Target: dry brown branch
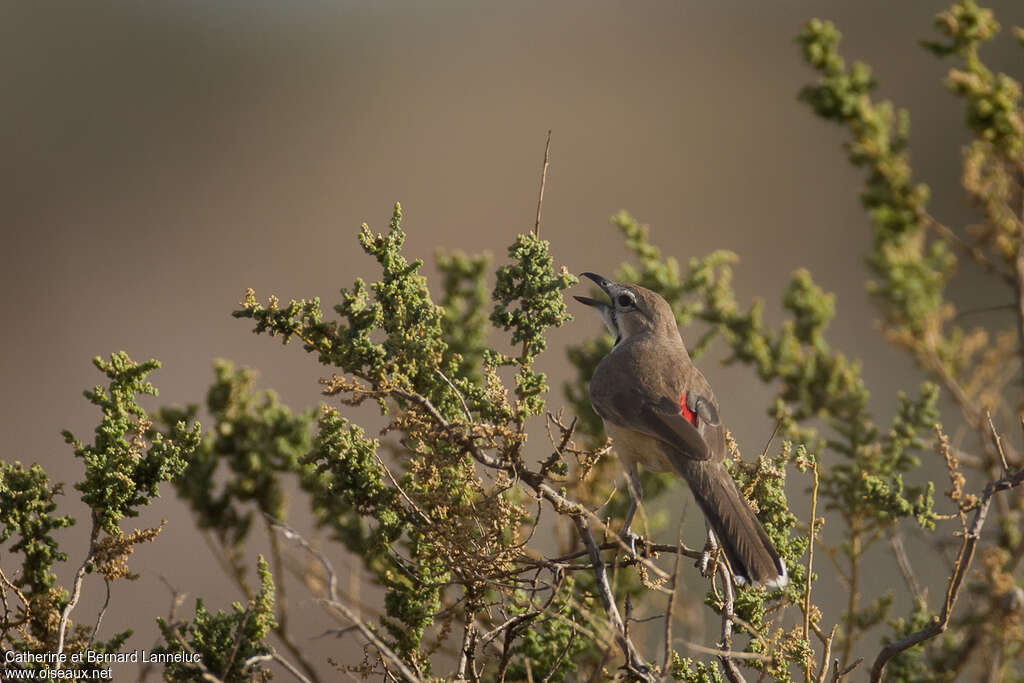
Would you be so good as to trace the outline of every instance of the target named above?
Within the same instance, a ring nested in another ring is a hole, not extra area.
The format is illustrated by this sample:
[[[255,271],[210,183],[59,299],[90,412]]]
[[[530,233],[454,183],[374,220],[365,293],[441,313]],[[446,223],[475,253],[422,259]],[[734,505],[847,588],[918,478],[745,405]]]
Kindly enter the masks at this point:
[[[717,567],[722,579],[724,596],[722,610],[721,635],[721,649],[718,653],[726,678],[732,683],[745,683],[745,679],[740,672],[731,653],[732,635],[734,615],[734,598],[732,578],[725,562],[720,562]]]
[[[650,672],[650,666],[646,664],[628,635],[627,627],[619,612],[609,585],[605,568],[598,546],[592,535],[587,518],[580,514],[573,514],[572,518],[581,538],[588,549],[593,567],[598,591],[606,614],[616,635],[616,640],[626,659],[626,670],[641,680],[653,683],[657,680]]]
[[[663,553],[669,554],[678,553],[690,559],[698,560],[703,557],[703,553],[692,549],[682,543],[678,546],[651,543],[643,546],[655,555]],[[547,560],[554,564],[561,564],[577,558],[585,556],[590,553],[585,549]],[[610,542],[603,543],[598,546],[600,550],[620,549],[623,545],[618,542]],[[635,561],[629,560],[622,566],[631,566],[635,564]]]
[[[476,632],[474,620],[467,615],[461,648],[454,678],[455,681],[462,681],[466,680],[466,673],[467,665],[470,664],[470,668],[472,672],[470,661],[475,647]],[[476,678],[475,671],[473,678]]]
[[[834,625],[829,635],[824,642],[824,648],[818,675],[816,679],[816,683],[825,683],[825,679],[828,673],[829,667],[829,662],[831,655],[832,645],[839,625]]]
[[[87,571],[92,564],[100,529],[99,522],[94,516],[90,537],[89,547],[85,558],[76,573],[71,598],[63,609],[59,620],[57,648],[55,653],[59,654],[63,652],[67,628],[71,612],[76,606],[81,597],[82,587]]]
[[[969,529],[964,533],[961,546],[954,565],[954,570],[949,582],[940,616],[934,618],[929,626],[888,645],[880,651],[872,667],[870,680],[874,683],[880,680],[887,664],[892,658],[911,647],[943,633],[946,629],[954,606],[971,563],[991,503],[995,494],[1019,486],[1024,480],[1024,469],[1020,469],[1014,474],[990,483],[986,486],[977,506]]]

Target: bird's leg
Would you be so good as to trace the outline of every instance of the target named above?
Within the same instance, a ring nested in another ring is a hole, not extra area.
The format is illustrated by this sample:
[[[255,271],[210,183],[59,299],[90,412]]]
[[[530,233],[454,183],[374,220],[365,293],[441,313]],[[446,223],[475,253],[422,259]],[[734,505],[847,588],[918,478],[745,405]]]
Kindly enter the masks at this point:
[[[712,576],[717,569],[717,563],[711,564],[712,558],[718,549],[717,541],[710,526],[706,521],[707,538],[701,556],[696,565],[699,569],[702,576],[707,577]]]
[[[625,516],[622,529],[620,532],[620,539],[628,546],[629,551],[633,558],[637,558],[636,542],[641,538],[631,530],[631,524],[639,505],[639,502],[642,498],[642,488],[639,479],[637,471],[635,467],[626,467],[627,486],[630,496],[630,505]]]

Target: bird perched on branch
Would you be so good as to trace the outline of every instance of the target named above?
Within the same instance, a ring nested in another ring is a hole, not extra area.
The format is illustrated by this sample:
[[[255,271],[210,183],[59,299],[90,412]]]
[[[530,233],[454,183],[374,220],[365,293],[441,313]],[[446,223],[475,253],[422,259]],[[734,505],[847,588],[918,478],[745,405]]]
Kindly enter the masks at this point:
[[[593,281],[608,295],[610,303],[579,296],[575,299],[597,310],[616,341],[612,350],[598,365],[589,384],[592,406],[600,416],[630,481],[631,504],[624,525],[624,534],[634,544],[636,538],[629,529],[641,493],[637,468],[638,463],[656,472],[675,472],[686,480],[738,583],[762,585],[770,589],[783,588],[788,581],[786,566],[727,470],[724,462],[726,449],[725,430],[720,421],[717,403],[708,381],[693,364],[683,342],[669,304],[658,294],[641,286],[620,284],[590,272],[581,274]]]

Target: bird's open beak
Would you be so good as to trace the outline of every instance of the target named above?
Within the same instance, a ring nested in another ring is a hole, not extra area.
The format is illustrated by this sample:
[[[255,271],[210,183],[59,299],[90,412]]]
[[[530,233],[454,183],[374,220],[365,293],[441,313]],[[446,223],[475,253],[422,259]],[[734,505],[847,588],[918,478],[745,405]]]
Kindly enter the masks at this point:
[[[615,283],[599,275],[589,272],[584,272],[580,275],[594,281],[610,298],[611,294],[610,290]],[[596,308],[600,310],[610,308],[610,303],[601,301],[589,297],[579,296],[573,296],[576,300],[586,305]]]

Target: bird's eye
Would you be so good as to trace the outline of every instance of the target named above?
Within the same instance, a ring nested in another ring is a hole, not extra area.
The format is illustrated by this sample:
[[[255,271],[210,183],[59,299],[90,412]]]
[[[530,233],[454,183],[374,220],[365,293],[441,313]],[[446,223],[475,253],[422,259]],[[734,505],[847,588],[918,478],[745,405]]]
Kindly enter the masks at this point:
[[[633,305],[633,299],[625,294],[623,294],[618,297],[617,302],[619,306],[624,308],[629,307]]]

